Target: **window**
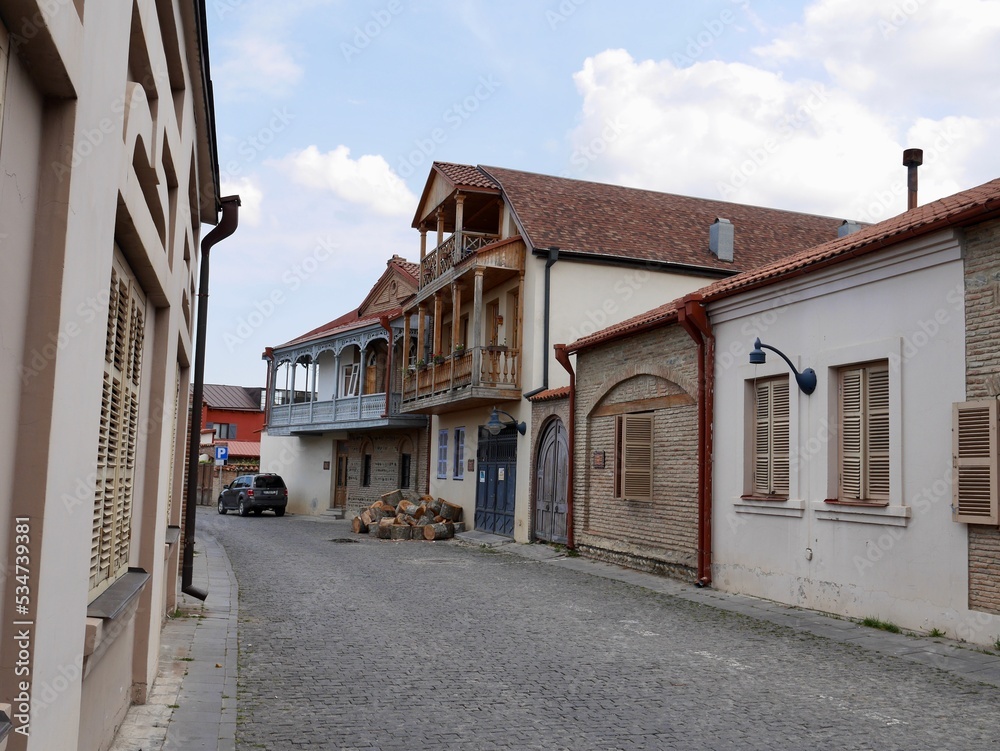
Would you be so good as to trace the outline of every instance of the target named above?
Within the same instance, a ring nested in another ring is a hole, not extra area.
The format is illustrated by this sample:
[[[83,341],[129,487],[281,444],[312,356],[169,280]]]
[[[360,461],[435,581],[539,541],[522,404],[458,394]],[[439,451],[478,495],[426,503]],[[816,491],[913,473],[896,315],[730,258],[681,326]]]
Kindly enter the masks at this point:
[[[372,476],[372,445],[366,441],[362,447],[363,460],[362,465],[362,474],[361,483],[362,487],[370,487]]]
[[[651,413],[620,415],[616,417],[615,444],[615,497],[633,500],[652,500],[652,491],[653,417]]]
[[[360,366],[354,363],[349,363],[342,366],[342,388],[340,396],[357,396],[360,373]]]
[[[500,323],[499,300],[494,300],[487,305],[486,338],[488,345],[496,345],[500,343],[499,336]]]
[[[840,371],[840,468],[839,501],[874,501],[880,503],[889,503],[890,448],[889,411],[889,381],[888,362],[883,361],[866,365],[845,368]]]
[[[1000,515],[998,505],[998,403],[996,399],[953,404],[953,465],[955,469],[953,480],[953,518],[956,522],[997,525]]]
[[[144,340],[145,299],[138,285],[117,252],[111,274],[102,398],[99,429],[90,572],[90,592],[92,600],[127,570],[129,556],[134,475],[139,429],[138,423],[141,369]]]
[[[407,453],[400,454],[400,472],[399,485],[400,489],[409,489],[411,486],[410,474],[411,476],[411,454]]]
[[[756,496],[787,497],[789,490],[789,381],[786,377],[758,381],[754,382],[754,399],[752,445],[752,477],[750,494]]]
[[[216,438],[222,440],[236,440],[237,424],[216,423],[214,427]]]
[[[465,427],[460,427],[455,429],[454,434],[454,438],[455,442],[454,451],[453,479],[463,479],[464,475],[464,457]]]
[[[439,429],[438,448],[437,475],[438,479],[446,479],[448,467],[448,429]]]

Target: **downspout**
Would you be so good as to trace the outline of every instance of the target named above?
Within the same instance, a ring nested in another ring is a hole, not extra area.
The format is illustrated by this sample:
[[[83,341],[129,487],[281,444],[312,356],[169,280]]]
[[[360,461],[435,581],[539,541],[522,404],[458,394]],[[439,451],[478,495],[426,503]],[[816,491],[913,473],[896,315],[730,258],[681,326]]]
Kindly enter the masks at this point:
[[[393,361],[393,332],[387,316],[382,316],[378,319],[380,324],[388,333],[387,360],[385,379],[385,409],[382,418],[387,420],[390,410],[391,380]]]
[[[544,279],[543,337],[543,381],[541,386],[523,395],[527,399],[548,389],[549,352],[550,322],[550,303],[551,299],[550,286],[551,266],[559,260],[559,247],[548,247],[548,254],[545,266]]]
[[[575,549],[573,518],[575,434],[575,374],[565,344],[556,344],[554,348],[555,358],[569,374],[570,381],[569,390],[569,418],[567,428],[568,457],[567,464],[567,548],[571,550]]]
[[[268,363],[266,381],[264,403],[264,422],[265,430],[269,423],[272,381],[273,377],[273,347],[266,347],[262,355],[262,359]]]
[[[202,239],[198,298],[195,367],[192,402],[192,423],[190,433],[185,518],[185,529],[182,571],[182,592],[203,601],[207,598],[208,592],[193,586],[193,564],[196,515],[196,494],[201,425],[202,421],[201,408],[203,397],[209,282],[209,258],[212,247],[235,232],[238,225],[240,199],[238,195],[220,198],[222,210],[221,222]]]
[[[678,308],[678,322],[696,343],[698,354],[697,364],[698,396],[698,525],[697,574],[696,585],[700,587],[710,585],[712,581],[712,484],[713,462],[714,336],[701,296],[697,293],[684,298],[682,306]]]

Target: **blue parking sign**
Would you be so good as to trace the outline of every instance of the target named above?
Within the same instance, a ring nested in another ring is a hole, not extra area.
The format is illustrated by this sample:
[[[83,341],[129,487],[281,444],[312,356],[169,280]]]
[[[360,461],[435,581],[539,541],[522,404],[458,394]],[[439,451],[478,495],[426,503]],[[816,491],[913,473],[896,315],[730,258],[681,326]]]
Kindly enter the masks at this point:
[[[223,462],[228,460],[228,446],[215,446],[215,460],[218,462]]]

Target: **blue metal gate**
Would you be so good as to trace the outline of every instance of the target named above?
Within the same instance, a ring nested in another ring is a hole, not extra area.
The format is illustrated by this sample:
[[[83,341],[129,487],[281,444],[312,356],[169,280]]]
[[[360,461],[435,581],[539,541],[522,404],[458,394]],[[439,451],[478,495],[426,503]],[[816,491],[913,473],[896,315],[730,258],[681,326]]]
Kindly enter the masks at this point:
[[[477,482],[475,524],[477,530],[510,537],[514,535],[514,517],[516,477],[517,430],[512,427],[504,428],[498,435],[493,436],[481,426],[478,435],[477,460]]]

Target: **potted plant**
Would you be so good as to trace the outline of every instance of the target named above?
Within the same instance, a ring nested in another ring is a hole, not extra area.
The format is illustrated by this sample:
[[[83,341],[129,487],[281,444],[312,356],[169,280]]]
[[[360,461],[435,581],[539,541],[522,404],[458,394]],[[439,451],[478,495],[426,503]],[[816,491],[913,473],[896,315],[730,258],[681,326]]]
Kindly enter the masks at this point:
[[[436,353],[433,357],[434,365],[442,365],[445,360],[444,355],[440,353]]]
[[[453,358],[458,359],[464,354],[465,348],[464,344],[459,343],[454,346],[452,354]]]
[[[420,360],[417,360],[415,365],[417,369],[422,369],[426,368],[427,363],[422,359],[418,359]]]

